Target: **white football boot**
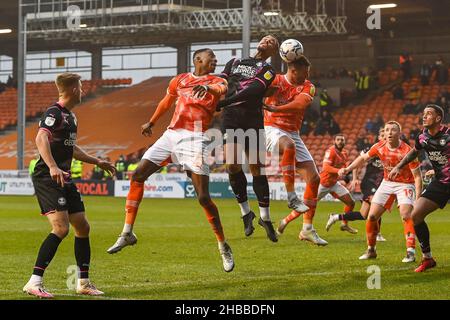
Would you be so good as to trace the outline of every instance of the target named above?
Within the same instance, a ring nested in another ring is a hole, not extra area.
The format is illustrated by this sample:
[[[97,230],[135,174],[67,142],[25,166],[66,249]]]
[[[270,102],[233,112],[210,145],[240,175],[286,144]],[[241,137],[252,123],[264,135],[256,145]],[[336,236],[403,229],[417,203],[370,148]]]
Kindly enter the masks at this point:
[[[321,238],[320,238],[315,229],[310,229],[312,230],[302,230],[299,235],[299,239],[303,241],[308,241],[315,244],[319,246],[324,246],[328,245],[328,242]]]
[[[219,243],[219,251],[222,258],[223,264],[223,268],[225,272],[231,272],[234,268],[234,261],[232,252],[231,248],[226,241],[221,247]]]
[[[136,244],[137,242],[137,238],[135,234],[131,232],[132,233],[122,233],[118,238],[115,244],[108,249],[107,251],[109,254],[113,254],[118,252],[123,248],[127,246],[132,246]]]

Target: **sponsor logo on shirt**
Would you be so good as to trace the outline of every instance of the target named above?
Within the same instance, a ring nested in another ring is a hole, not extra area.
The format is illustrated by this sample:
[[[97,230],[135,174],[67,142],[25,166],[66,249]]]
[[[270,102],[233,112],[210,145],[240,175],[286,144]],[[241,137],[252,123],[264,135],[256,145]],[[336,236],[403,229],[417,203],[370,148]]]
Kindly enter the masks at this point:
[[[54,125],[56,119],[54,117],[50,116],[48,116],[47,118],[46,116],[45,123],[44,121],[45,125],[46,125],[50,127]]]
[[[246,78],[251,78],[255,77],[256,73],[256,69],[254,67],[250,66],[242,65],[237,65],[232,72],[234,74],[240,74]]]
[[[73,132],[69,134],[71,135],[70,136],[69,139],[65,139],[64,141],[64,145],[67,146],[72,146],[76,145],[77,133]]]
[[[430,162],[431,161],[433,161],[438,163],[441,165],[445,165],[447,162],[447,157],[439,151],[430,151],[428,154]]]

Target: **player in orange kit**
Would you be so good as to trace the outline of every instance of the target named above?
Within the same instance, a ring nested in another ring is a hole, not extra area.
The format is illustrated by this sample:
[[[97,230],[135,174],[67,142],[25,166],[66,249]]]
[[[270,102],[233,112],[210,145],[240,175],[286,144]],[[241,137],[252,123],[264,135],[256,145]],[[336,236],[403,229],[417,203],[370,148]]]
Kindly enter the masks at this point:
[[[193,59],[196,70],[192,73],[183,73],[173,78],[170,82],[166,95],[161,101],[149,122],[143,125],[141,129],[143,135],[150,136],[152,132],[152,128],[161,116],[176,102],[176,107],[169,127],[159,139],[145,153],[131,179],[130,190],[127,197],[125,224],[122,233],[114,245],[108,249],[108,253],[116,253],[126,246],[135,244],[138,240],[132,231],[138,208],[143,196],[144,183],[150,175],[156,172],[171,159],[181,164],[191,178],[200,204],[203,208],[216,236],[223,262],[223,267],[226,272],[232,271],[234,267],[234,262],[231,249],[225,239],[217,207],[211,200],[209,192],[209,167],[206,161],[206,148],[210,139],[203,133],[208,129],[220,98],[227,90],[227,81],[220,77],[209,75],[215,70],[217,62],[214,52],[210,49],[201,49],[194,52]]]
[[[351,195],[350,191],[337,180],[342,176],[338,174],[339,170],[347,165],[348,159],[348,155],[344,148],[346,144],[346,140],[344,134],[337,134],[334,138],[334,145],[327,150],[323,161],[322,171],[320,174],[320,184],[318,192],[318,201],[325,197],[329,192],[334,198],[338,199],[345,204],[344,212],[351,212],[355,206],[355,202]],[[341,230],[354,234],[356,234],[357,230],[350,227],[346,221],[342,219]]]
[[[278,234],[282,234],[288,223],[298,217],[302,212],[307,212],[304,216],[304,224],[300,237],[319,244],[320,240],[312,226],[312,221],[315,211],[319,181],[319,175],[313,159],[301,138],[299,132],[305,111],[311,104],[315,91],[314,85],[308,80],[311,63],[304,55],[297,60],[288,64],[288,72],[284,75],[277,75],[271,86],[273,89],[270,96],[265,101],[265,113],[264,120],[267,150],[273,154],[279,155],[282,173],[288,197],[288,207],[294,210],[288,216],[281,220],[277,230]],[[304,202],[300,200],[295,192],[295,174],[296,170],[306,179],[306,188],[304,196]]]
[[[399,123],[395,121],[388,121],[385,126],[385,141],[381,141],[377,143],[366,153],[358,157],[349,167],[341,169],[339,174],[346,174],[355,168],[357,168],[370,159],[377,156],[383,164],[384,170],[384,179],[373,197],[366,225],[366,229],[368,248],[366,252],[359,258],[360,260],[373,259],[377,257],[376,248],[376,238],[379,226],[378,221],[386,209],[390,208],[394,200],[397,199],[398,207],[404,223],[404,231],[406,240],[407,252],[406,257],[401,261],[406,263],[415,261],[415,235],[414,226],[411,216],[415,199],[419,198],[422,191],[422,179],[419,166],[420,164],[417,159],[412,162],[401,170],[399,175],[392,179],[389,178],[389,174],[392,169],[397,166],[400,162],[411,149],[411,147],[400,139],[401,131],[401,127]]]

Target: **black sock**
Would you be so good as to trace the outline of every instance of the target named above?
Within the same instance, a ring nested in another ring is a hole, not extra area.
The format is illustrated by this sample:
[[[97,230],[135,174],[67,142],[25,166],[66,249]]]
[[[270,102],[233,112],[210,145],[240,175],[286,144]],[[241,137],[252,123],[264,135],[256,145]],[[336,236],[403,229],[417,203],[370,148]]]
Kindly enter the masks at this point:
[[[80,271],[79,272],[79,277],[80,279],[84,279],[89,278],[89,274],[90,256],[91,255],[90,248],[89,238],[81,238],[75,237],[74,247],[75,249],[75,254],[77,265]]]
[[[361,214],[361,213],[356,211],[352,211],[347,213],[346,213],[342,215],[339,215],[339,220],[353,221],[358,220],[366,220]]]
[[[38,253],[38,255],[32,275],[43,276],[45,270],[52,260],[56,252],[58,247],[62,240],[59,237],[52,233],[51,232],[43,242]]]
[[[430,245],[430,236],[428,227],[425,221],[423,221],[423,222],[419,224],[414,226],[415,232],[417,237],[423,254],[430,253],[431,250]]]
[[[262,175],[258,176],[254,176],[253,179],[253,189],[256,195],[260,207],[269,207],[270,201],[270,194],[268,181],[266,176],[265,175]]]
[[[381,228],[381,224],[382,218],[380,217],[378,221],[378,231],[380,234]]]
[[[247,180],[245,175],[243,171],[242,170],[237,173],[231,174],[233,173],[229,173],[229,179],[230,185],[237,200],[239,204],[248,200],[247,193]]]

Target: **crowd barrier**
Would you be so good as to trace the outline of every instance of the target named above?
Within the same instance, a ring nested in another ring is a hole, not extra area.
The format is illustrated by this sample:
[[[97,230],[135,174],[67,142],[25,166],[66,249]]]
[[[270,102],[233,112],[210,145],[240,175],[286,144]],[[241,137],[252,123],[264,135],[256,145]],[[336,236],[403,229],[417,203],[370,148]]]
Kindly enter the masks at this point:
[[[144,198],[196,198],[195,190],[190,179],[184,174],[154,174],[144,183]],[[95,180],[76,180],[75,183],[80,193],[85,196],[93,195],[98,196],[105,196],[126,197],[131,183],[127,180],[107,180],[103,181]],[[34,190],[31,178],[4,178],[0,176],[0,195],[34,195]],[[228,180],[228,174],[211,174],[209,190],[212,198],[235,198]],[[270,192],[270,196],[272,200],[286,200],[287,196],[286,190],[283,182],[269,182]],[[256,199],[252,183],[252,176],[247,174],[248,187],[247,189],[249,199]],[[296,183],[296,191],[299,196],[303,196],[305,189],[305,182]],[[324,200],[334,200],[329,194]]]

